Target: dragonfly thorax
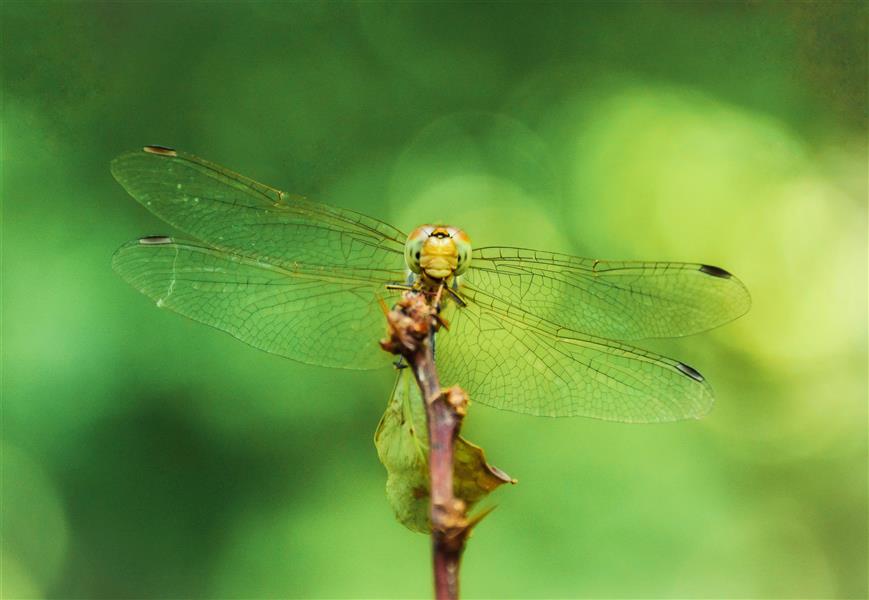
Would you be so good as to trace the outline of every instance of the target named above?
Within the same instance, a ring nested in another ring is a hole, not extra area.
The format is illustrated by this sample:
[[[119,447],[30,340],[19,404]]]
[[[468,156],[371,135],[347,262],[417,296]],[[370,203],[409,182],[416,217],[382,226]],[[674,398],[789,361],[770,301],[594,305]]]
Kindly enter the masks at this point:
[[[471,243],[467,234],[458,228],[436,225],[424,225],[415,229],[408,237],[405,247],[405,257],[408,267],[415,273],[425,275],[434,280],[441,280],[454,275],[459,275],[466,270],[470,262]]]

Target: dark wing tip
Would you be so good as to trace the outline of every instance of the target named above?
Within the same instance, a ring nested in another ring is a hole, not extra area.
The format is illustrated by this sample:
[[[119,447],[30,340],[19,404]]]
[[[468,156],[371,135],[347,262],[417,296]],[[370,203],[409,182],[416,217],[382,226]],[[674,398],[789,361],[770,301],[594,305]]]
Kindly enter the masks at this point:
[[[684,363],[678,362],[675,366],[679,371],[698,382],[704,382],[705,378],[697,370],[690,366]]]
[[[172,148],[161,146],[155,145],[143,146],[143,151],[147,153],[174,157],[178,155],[176,150]]]
[[[145,236],[147,237],[140,238],[137,242],[141,245],[157,245],[170,244],[174,241],[171,237],[165,236]]]
[[[712,276],[727,279],[734,277],[731,273],[719,267],[710,265],[704,265],[701,265],[699,270],[704,273]]]

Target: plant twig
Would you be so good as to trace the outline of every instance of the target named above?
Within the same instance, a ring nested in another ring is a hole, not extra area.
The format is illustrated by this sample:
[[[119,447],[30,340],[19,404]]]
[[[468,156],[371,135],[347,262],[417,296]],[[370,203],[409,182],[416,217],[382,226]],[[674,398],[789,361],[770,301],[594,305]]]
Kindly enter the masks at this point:
[[[453,494],[453,460],[455,443],[467,406],[467,395],[457,386],[441,391],[434,359],[433,342],[435,333],[441,324],[436,309],[423,293],[409,290],[387,315],[389,337],[380,343],[385,350],[403,356],[411,368],[422,393],[426,407],[429,441],[430,497],[435,595],[438,600],[450,600],[458,598],[460,560],[471,525],[467,519],[465,503]]]

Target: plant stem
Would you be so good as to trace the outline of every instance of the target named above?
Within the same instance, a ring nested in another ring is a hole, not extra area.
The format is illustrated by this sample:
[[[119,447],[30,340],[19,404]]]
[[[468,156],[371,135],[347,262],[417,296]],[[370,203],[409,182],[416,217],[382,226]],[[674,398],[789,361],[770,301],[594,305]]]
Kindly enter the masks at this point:
[[[444,392],[440,388],[431,348],[431,339],[426,339],[412,366],[425,401],[429,436],[430,512],[432,528],[433,561],[435,585],[435,597],[439,600],[449,600],[458,598],[460,560],[466,535],[467,522],[464,503],[453,495],[453,459],[455,442],[462,419],[461,408],[466,402],[463,393],[455,388]],[[456,395],[460,400],[455,403]]]
[[[421,390],[426,407],[429,441],[430,505],[435,593],[436,600],[454,600],[458,598],[460,561],[469,529],[465,503],[453,495],[453,459],[455,443],[467,405],[467,396],[458,386],[441,391],[434,359],[433,346],[434,335],[439,323],[435,309],[430,306],[423,295],[415,292],[406,292],[399,303],[387,316],[390,338],[381,343],[385,350],[404,356],[410,366]]]

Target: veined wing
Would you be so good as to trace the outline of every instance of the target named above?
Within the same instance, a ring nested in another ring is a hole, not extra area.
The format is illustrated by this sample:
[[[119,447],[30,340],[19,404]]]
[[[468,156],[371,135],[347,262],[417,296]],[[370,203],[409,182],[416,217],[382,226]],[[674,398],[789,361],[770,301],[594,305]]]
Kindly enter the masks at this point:
[[[361,214],[317,203],[271,188],[189,154],[156,147],[146,147],[144,151],[131,152],[115,158],[110,167],[116,180],[139,202],[162,219],[208,245],[236,254],[291,269],[295,263],[328,267],[400,269],[404,267],[403,251],[406,235],[387,224]]]
[[[437,334],[437,359],[442,385],[460,384],[468,392],[472,401],[502,409],[540,416],[582,416],[614,421],[637,423],[672,421],[700,417],[709,411],[713,402],[712,390],[699,373],[683,363],[617,342],[582,334],[537,317],[518,306],[508,304],[488,293],[469,289],[463,294],[467,304],[464,308],[451,303],[445,311],[450,328]]]
[[[728,322],[746,313],[751,303],[748,291],[738,279],[723,269],[703,264],[656,262],[624,262],[595,260],[560,254],[508,247],[487,247],[474,250],[470,267],[464,277],[463,285],[469,290],[484,292],[545,319],[590,336],[622,340],[683,336],[710,329]]]
[[[257,348],[309,364],[358,369],[387,366],[391,359],[377,345],[384,332],[384,317],[377,299],[383,298],[390,306],[398,297],[386,291],[383,284],[403,273],[378,269],[313,267],[300,265],[287,267],[260,261],[193,242],[177,241],[167,237],[151,237],[128,243],[119,249],[113,257],[113,267],[128,283],[156,301],[158,305],[222,330]]]

